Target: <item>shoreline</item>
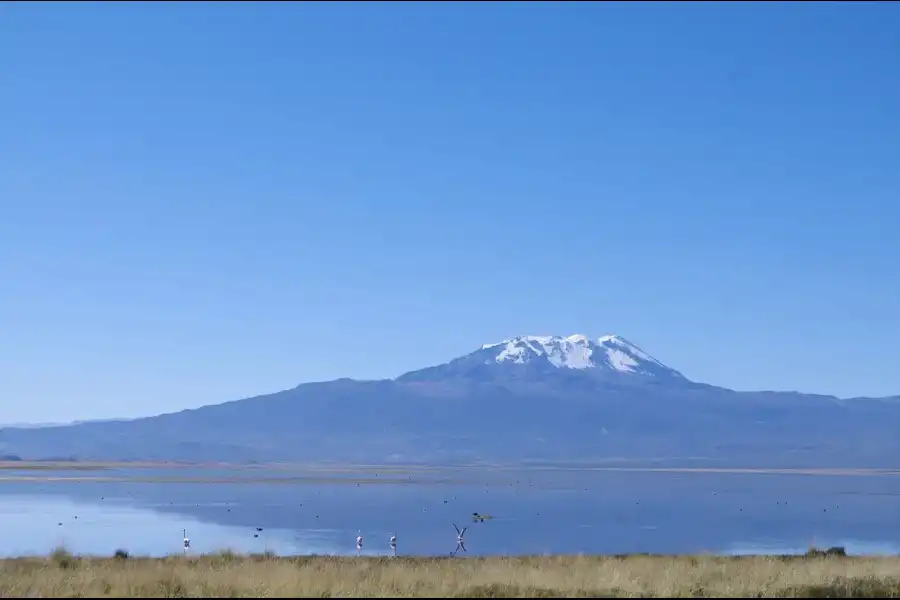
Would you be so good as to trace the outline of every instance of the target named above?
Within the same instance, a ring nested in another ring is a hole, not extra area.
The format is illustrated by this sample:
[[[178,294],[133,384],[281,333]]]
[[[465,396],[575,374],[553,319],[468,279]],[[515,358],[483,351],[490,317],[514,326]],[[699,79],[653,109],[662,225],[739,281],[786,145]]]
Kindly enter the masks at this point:
[[[469,466],[419,465],[293,464],[282,463],[260,464],[131,462],[0,461],[0,486],[18,483],[115,483],[285,485],[404,485],[449,486],[488,483],[515,485],[520,478],[531,476],[616,473],[649,474],[676,474],[686,476],[716,475],[834,477],[900,477],[900,469],[872,468],[795,468],[604,466],[552,466],[475,465]]]
[[[325,463],[288,463],[284,462],[260,463],[181,462],[151,461],[86,461],[28,460],[16,461],[0,461],[0,471],[79,471],[121,469],[135,470],[154,469],[178,469],[253,471],[285,471],[338,474],[370,473],[389,474],[427,473],[449,471],[462,471],[476,473],[528,472],[575,472],[672,473],[824,475],[837,476],[871,476],[900,475],[900,468],[872,467],[783,467],[649,466],[650,461],[630,461],[639,464],[632,466],[593,464],[574,466],[570,464],[468,464],[450,465]]]

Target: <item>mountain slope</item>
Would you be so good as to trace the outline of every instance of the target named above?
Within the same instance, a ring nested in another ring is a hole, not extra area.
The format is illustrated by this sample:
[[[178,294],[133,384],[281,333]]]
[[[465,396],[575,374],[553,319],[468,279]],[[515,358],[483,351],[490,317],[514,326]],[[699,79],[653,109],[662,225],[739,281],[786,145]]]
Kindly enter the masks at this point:
[[[734,464],[779,465],[875,466],[892,462],[900,449],[900,403],[895,399],[840,400],[829,396],[771,392],[745,393],[693,382],[619,336],[605,336],[592,341],[585,336],[522,336],[480,348],[448,363],[408,373],[393,380],[367,381],[342,380],[305,384],[283,392],[131,421],[108,421],[35,429],[5,428],[0,431],[0,454],[30,458],[71,457],[100,460],[272,461],[277,460],[312,461],[332,460],[424,462],[554,460],[577,461],[616,458],[651,459],[701,456]]]

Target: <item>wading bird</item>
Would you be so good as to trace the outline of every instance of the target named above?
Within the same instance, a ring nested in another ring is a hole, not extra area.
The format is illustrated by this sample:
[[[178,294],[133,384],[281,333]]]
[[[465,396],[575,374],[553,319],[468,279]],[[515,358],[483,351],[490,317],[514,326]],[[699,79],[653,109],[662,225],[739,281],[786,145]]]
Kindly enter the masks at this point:
[[[190,547],[190,540],[187,536],[186,533],[186,529],[183,529],[183,544],[184,554],[186,555],[187,552]]]
[[[358,532],[358,536],[356,538],[356,547],[357,555],[359,555],[361,551],[363,544],[363,537],[360,532]]]
[[[390,549],[391,547],[392,556],[396,556],[397,543],[397,539],[396,534],[392,534],[390,538]]]
[[[451,553],[451,555],[456,555],[461,549],[463,552],[467,552],[464,543],[464,535],[468,527],[465,527],[461,530],[454,524],[457,534],[457,546],[454,552]]]

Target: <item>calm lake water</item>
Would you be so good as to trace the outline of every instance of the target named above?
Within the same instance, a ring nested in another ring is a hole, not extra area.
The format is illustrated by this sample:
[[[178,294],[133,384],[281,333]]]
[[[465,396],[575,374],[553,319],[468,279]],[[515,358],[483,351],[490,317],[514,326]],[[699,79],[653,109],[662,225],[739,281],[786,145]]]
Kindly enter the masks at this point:
[[[468,528],[465,537],[468,554],[613,553],[651,552],[660,553],[714,552],[718,553],[803,552],[812,544],[822,547],[842,545],[853,554],[900,553],[900,546],[891,539],[900,526],[900,476],[861,476],[567,471],[471,472],[452,470],[407,475],[393,474],[398,483],[356,483],[356,477],[384,480],[388,475],[374,472],[341,475],[343,481],[316,482],[317,473],[276,472],[261,470],[130,470],[81,473],[83,477],[196,478],[219,480],[237,476],[260,480],[229,483],[126,481],[57,481],[47,477],[79,477],[78,471],[2,473],[40,477],[34,481],[0,481],[0,555],[46,554],[60,544],[77,553],[111,555],[118,547],[143,556],[181,553],[182,529],[191,537],[191,554],[228,548],[242,552],[273,551],[280,554],[354,554],[357,531],[364,535],[363,555],[389,554],[389,535],[397,533],[399,554],[442,555],[456,548],[454,524]],[[492,515],[493,519],[475,524],[472,512]]]

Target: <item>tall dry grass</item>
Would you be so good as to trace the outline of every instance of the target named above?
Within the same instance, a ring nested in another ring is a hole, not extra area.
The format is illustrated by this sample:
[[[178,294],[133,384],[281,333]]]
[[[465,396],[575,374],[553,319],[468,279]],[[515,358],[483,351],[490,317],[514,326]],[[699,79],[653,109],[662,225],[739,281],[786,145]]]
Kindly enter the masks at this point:
[[[21,558],[0,561],[0,596],[11,597],[482,597],[900,597],[900,558],[794,557],[597,557],[579,556],[468,558],[360,558],[243,556],[227,553],[197,557],[133,558],[77,558],[61,550],[46,558]]]

